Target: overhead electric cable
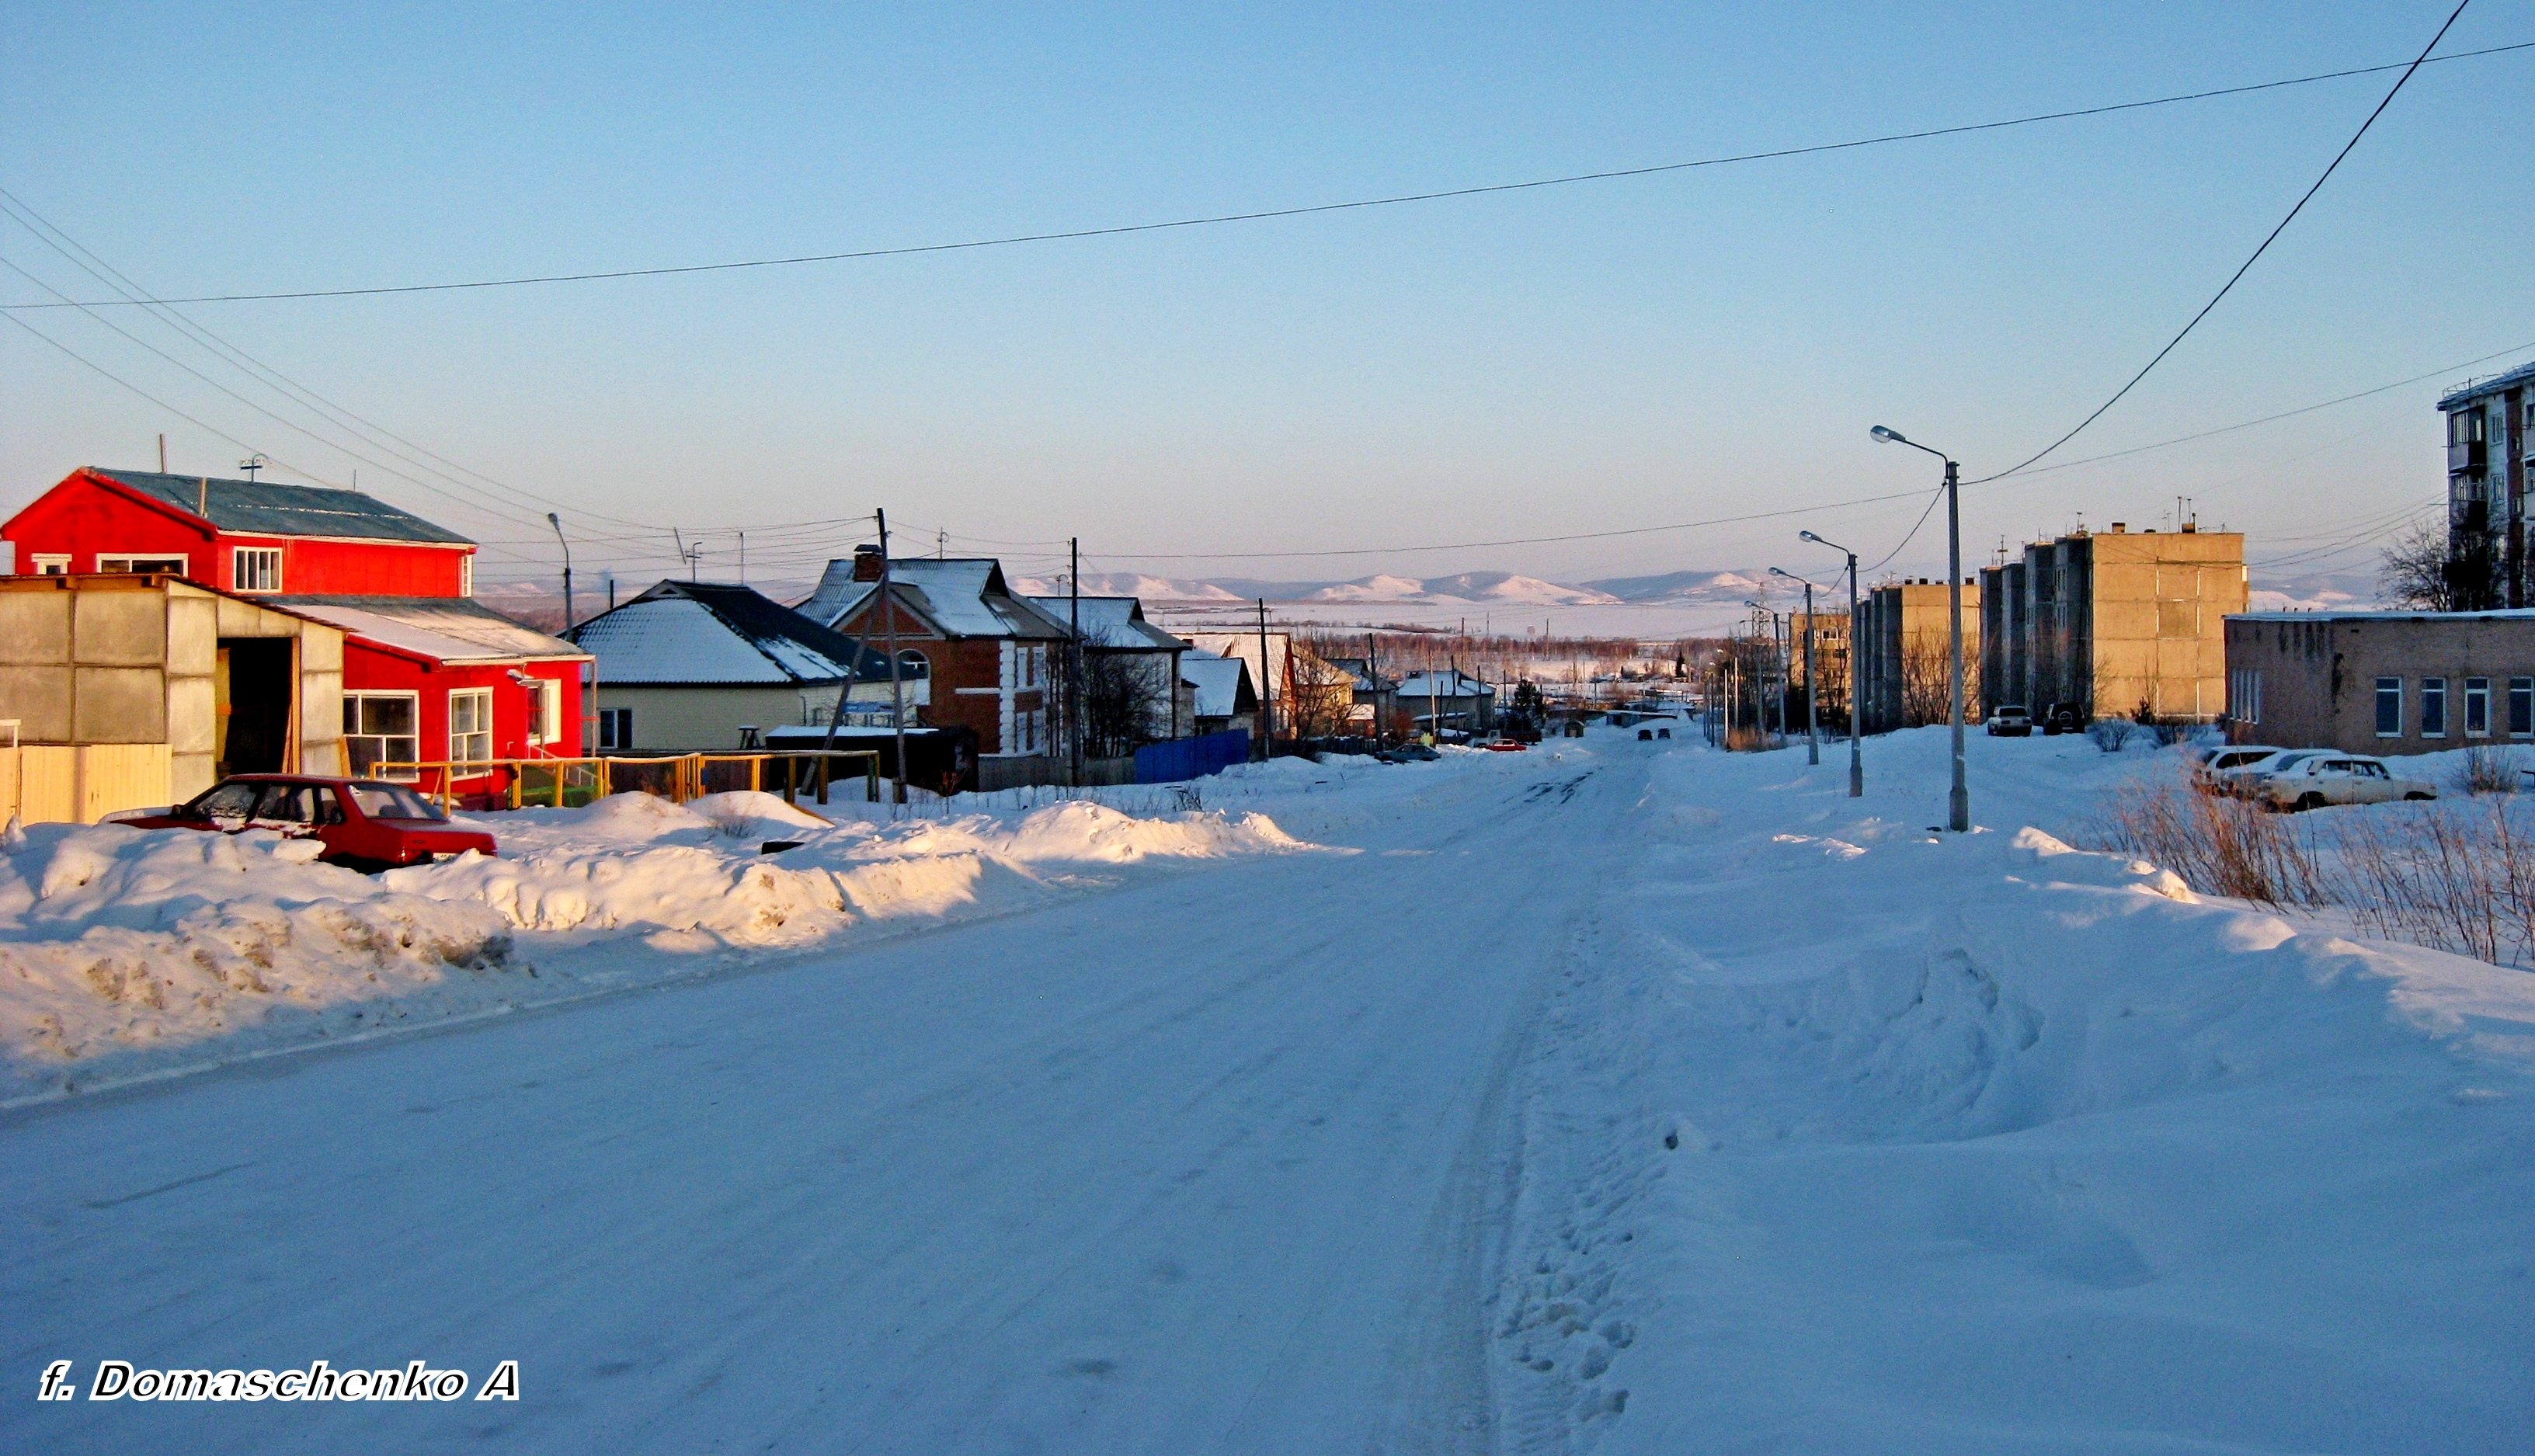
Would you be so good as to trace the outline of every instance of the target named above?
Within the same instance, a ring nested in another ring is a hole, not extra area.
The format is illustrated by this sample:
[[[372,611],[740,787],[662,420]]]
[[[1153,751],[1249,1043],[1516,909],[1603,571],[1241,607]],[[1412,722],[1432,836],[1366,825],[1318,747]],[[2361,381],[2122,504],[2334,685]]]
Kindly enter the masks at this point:
[[[156,300],[183,304],[290,300],[454,291],[754,270],[973,250],[1231,224],[1389,207],[1638,177],[1982,132],[2230,96],[2402,69],[2406,77],[2429,59],[2426,52],[2410,63],[2390,63],[2187,93],[1990,121],[1682,161],[1305,206],[971,240],[727,262],[426,283],[202,295]],[[2439,63],[2535,47],[2533,40],[2442,56]],[[0,304],[0,310],[59,308],[62,304]],[[123,306],[106,299],[92,306]]]
[[[2393,100],[2471,1],[2462,0],[2402,74],[2319,176],[2212,297],[2130,381],[2068,432],[2017,465],[1964,484],[1976,484],[2016,474],[2056,451],[2111,409],[2183,341],[2228,293],[2299,214]]]

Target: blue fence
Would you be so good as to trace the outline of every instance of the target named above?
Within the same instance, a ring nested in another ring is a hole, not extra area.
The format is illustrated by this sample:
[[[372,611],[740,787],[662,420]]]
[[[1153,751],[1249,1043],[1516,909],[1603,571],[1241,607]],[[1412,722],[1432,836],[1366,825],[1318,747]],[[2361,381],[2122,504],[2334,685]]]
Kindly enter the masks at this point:
[[[1235,730],[1155,744],[1137,750],[1135,757],[1135,783],[1142,784],[1175,782],[1213,774],[1232,764],[1246,761],[1250,755],[1250,737],[1246,730]]]

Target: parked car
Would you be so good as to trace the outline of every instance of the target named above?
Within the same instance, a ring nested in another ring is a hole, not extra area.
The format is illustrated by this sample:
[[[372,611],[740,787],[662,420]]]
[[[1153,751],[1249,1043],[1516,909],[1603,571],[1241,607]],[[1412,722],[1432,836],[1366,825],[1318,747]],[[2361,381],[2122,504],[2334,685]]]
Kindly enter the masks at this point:
[[[2027,707],[2021,704],[2001,704],[1989,713],[1985,731],[1991,736],[2030,736],[2033,731],[2033,719]]]
[[[2049,704],[2040,720],[2042,731],[2045,736],[2081,733],[2085,730],[2089,715],[2084,704],[2070,702]]]
[[[2192,774],[2195,787],[2205,792],[2228,793],[2237,777],[2258,769],[2260,765],[2287,751],[2271,746],[2237,745],[2214,749],[2200,755]]]
[[[249,828],[271,829],[292,838],[312,838],[324,845],[321,860],[369,873],[472,851],[489,856],[499,853],[492,834],[454,827],[435,806],[405,785],[384,781],[272,774],[250,774],[229,777],[187,803],[173,808],[130,811],[107,817],[106,821],[143,829],[177,828],[234,833]]]
[[[2254,796],[2266,807],[2288,813],[2336,805],[2368,804],[2403,800],[2435,800],[2435,787],[2427,782],[2394,776],[2381,759],[2327,752],[2314,753],[2291,766],[2260,778]]]
[[[2262,783],[2272,775],[2287,771],[2313,758],[2335,756],[2338,751],[2326,749],[2281,750],[2230,770],[2222,781],[2227,791],[2237,796],[2259,798]]]

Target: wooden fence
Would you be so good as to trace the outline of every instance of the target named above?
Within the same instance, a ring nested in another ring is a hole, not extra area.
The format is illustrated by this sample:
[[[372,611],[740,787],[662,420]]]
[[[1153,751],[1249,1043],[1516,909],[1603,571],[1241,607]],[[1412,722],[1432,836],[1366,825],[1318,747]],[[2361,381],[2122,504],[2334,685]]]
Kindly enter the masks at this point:
[[[130,809],[163,806],[170,802],[171,756],[164,744],[117,744],[81,746],[13,744],[0,748],[0,823],[12,816],[24,822],[93,823],[107,814]]]
[[[613,757],[380,762],[371,771],[379,777],[408,777],[446,810],[461,802],[479,808],[573,807],[622,791],[647,792],[681,804],[710,793],[743,790],[779,793],[790,803],[807,790],[820,805],[828,802],[837,760],[859,760],[867,802],[879,802],[879,754],[869,751],[701,754],[652,757]],[[488,780],[490,787],[460,791],[459,782]]]

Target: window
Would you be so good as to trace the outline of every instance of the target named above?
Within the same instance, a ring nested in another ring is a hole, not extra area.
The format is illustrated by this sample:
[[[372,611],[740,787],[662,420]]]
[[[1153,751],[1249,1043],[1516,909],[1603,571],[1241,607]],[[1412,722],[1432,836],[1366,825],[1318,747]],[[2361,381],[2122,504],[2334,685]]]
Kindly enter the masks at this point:
[[[346,693],[342,695],[344,744],[350,771],[355,776],[383,776],[409,782],[415,777],[414,770],[404,769],[379,775],[378,763],[410,763],[419,760],[418,697],[411,693]]]
[[[375,819],[440,821],[446,818],[438,809],[409,789],[391,784],[372,782],[351,785],[352,798],[365,816]]]
[[[31,558],[35,576],[63,576],[68,575],[72,558],[69,554],[34,554]]]
[[[2471,738],[2490,737],[2490,708],[2491,687],[2489,678],[2476,678],[2465,679],[2464,698],[2464,736]]]
[[[99,554],[96,559],[96,570],[102,574],[167,573],[182,576],[187,572],[188,559],[185,555]]]
[[[2447,731],[2446,718],[2446,686],[2444,678],[2424,678],[2421,687],[2420,732],[2423,737],[2444,737]]]
[[[530,692],[531,720],[527,740],[534,745],[550,744],[560,736],[562,683],[556,680],[541,678]]]
[[[2513,738],[2535,737],[2535,678],[2513,677],[2509,683],[2507,710],[2509,736]]]
[[[449,759],[455,762],[468,763],[489,761],[493,758],[492,739],[493,717],[491,689],[453,690],[449,695]]]
[[[462,553],[460,560],[460,577],[459,596],[469,597],[473,596],[472,583],[473,563],[471,552]]]
[[[2230,672],[2228,686],[2228,716],[2233,721],[2249,724],[2259,723],[2261,679],[2259,671],[2253,669],[2237,669]]]
[[[2378,677],[2376,681],[2376,736],[2382,738],[2396,738],[2402,736],[2403,710],[2403,686],[2400,677]]]
[[[281,588],[282,552],[278,548],[233,548],[232,590],[243,593],[254,592],[278,592]]]
[[[259,785],[251,781],[245,782],[232,781],[219,785],[200,796],[187,807],[186,817],[197,819],[243,821],[254,812],[259,794]]]
[[[2486,442],[2486,424],[2484,411],[2478,407],[2451,412],[2448,417],[2450,446]]]
[[[602,707],[598,712],[598,747],[602,750],[628,750],[634,747],[633,728],[633,710],[629,707]]]
[[[921,651],[909,648],[900,650],[897,656],[899,677],[901,681],[912,681],[924,679],[929,675],[929,661]]]
[[[318,786],[299,784],[272,784],[266,786],[253,818],[261,821],[296,825],[318,825],[343,822],[343,816],[331,790]]]

